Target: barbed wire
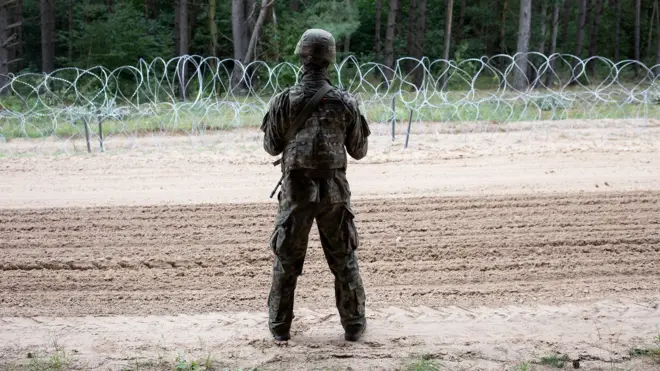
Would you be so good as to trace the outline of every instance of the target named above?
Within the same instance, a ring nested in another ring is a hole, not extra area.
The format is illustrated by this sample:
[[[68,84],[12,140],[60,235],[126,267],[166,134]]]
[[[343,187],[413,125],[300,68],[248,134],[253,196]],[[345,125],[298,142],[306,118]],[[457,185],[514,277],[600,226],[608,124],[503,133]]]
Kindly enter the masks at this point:
[[[227,130],[260,125],[270,99],[287,87],[300,81],[302,71],[299,65],[286,62],[275,64],[258,61],[245,65],[236,60],[197,56],[185,56],[166,60],[160,58],[110,70],[101,66],[87,69],[63,68],[48,74],[29,73],[0,75],[0,153],[19,151],[85,151],[77,143],[85,141],[90,152],[112,148],[134,148],[146,145],[145,137],[190,137],[192,145],[213,146],[218,135]],[[414,132],[486,132],[496,126],[499,131],[511,131],[516,123],[573,122],[577,120],[633,120],[635,129],[644,126],[648,118],[660,117],[660,65],[648,66],[634,59],[615,62],[603,57],[581,58],[568,54],[527,53],[455,60],[399,58],[393,68],[374,62],[360,62],[356,57],[349,57],[331,67],[331,82],[357,96],[365,115],[375,128],[378,135],[395,135],[406,132],[412,126]],[[543,125],[530,125],[532,129],[544,129]],[[21,142],[21,147],[11,146],[12,142]],[[410,121],[412,125],[398,125]]]

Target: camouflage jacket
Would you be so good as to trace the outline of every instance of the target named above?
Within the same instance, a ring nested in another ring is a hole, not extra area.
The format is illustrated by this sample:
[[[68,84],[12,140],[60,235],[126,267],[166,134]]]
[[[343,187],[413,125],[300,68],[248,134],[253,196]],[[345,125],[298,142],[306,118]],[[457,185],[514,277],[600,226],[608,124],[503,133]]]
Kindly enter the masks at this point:
[[[350,197],[350,191],[345,172],[346,164],[345,151],[356,160],[362,159],[367,153],[370,131],[366,120],[360,111],[356,100],[347,92],[334,88],[325,96],[330,100],[341,103],[338,105],[324,105],[317,114],[325,119],[320,121],[330,122],[333,127],[333,134],[330,138],[343,138],[342,153],[334,157],[343,155],[345,158],[336,158],[328,163],[311,163],[304,156],[304,146],[307,137],[314,135],[313,131],[319,128],[311,127],[320,120],[307,120],[298,131],[298,152],[303,151],[297,157],[291,154],[292,148],[296,147],[296,137],[288,143],[283,139],[291,123],[307,102],[324,83],[330,83],[322,74],[304,73],[301,83],[287,89],[273,97],[262,122],[261,129],[264,133],[263,145],[266,152],[273,156],[283,154],[285,169],[292,170],[299,168],[334,168],[338,169],[334,178],[318,179],[311,179],[294,171],[286,175],[283,181],[280,197],[291,202],[309,202],[330,203],[347,202]]]

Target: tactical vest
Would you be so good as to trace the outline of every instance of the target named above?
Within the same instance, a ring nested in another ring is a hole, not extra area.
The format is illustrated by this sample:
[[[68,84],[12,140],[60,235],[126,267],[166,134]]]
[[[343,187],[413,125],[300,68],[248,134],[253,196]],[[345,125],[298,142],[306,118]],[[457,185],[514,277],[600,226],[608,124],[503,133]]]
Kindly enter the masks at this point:
[[[320,103],[317,108],[309,117],[300,128],[297,133],[286,145],[282,155],[282,166],[283,172],[305,169],[317,169],[321,170],[338,169],[345,169],[347,165],[347,154],[344,146],[346,135],[346,124],[350,118],[349,113],[341,99],[335,91],[330,91]],[[300,111],[306,102],[302,102],[296,111]]]

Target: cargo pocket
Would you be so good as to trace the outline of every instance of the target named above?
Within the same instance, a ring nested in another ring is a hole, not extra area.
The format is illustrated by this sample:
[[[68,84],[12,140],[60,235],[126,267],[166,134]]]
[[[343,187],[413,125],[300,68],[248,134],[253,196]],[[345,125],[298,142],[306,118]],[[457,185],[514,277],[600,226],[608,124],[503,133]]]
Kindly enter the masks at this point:
[[[365,291],[363,286],[360,286],[356,291],[357,300],[358,306],[357,304],[357,309],[358,315],[362,318],[364,318],[366,314],[365,312],[365,308],[366,298]]]
[[[280,211],[276,218],[274,231],[271,233],[269,245],[272,251],[275,255],[279,255],[280,249],[286,238],[287,233],[286,228],[287,223],[289,223],[291,213],[286,211]]]
[[[346,207],[345,211],[344,220],[346,231],[346,240],[348,244],[349,248],[349,252],[357,249],[359,245],[359,238],[356,226],[354,221],[355,217],[353,213],[350,208],[351,207]]]

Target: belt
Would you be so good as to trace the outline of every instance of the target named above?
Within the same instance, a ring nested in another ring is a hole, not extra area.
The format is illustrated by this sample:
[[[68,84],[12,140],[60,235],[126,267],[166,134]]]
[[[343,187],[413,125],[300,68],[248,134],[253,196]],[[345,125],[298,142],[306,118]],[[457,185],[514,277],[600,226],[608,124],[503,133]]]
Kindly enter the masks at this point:
[[[326,179],[335,177],[337,173],[338,169],[298,169],[289,171],[289,175],[294,176],[302,176],[307,177],[313,179]],[[286,173],[283,173],[279,181],[271,193],[270,198],[272,198],[275,194],[282,183]]]
[[[295,170],[291,170],[290,173],[291,176],[302,176],[314,179],[334,178],[337,173],[337,169],[297,169]]]

